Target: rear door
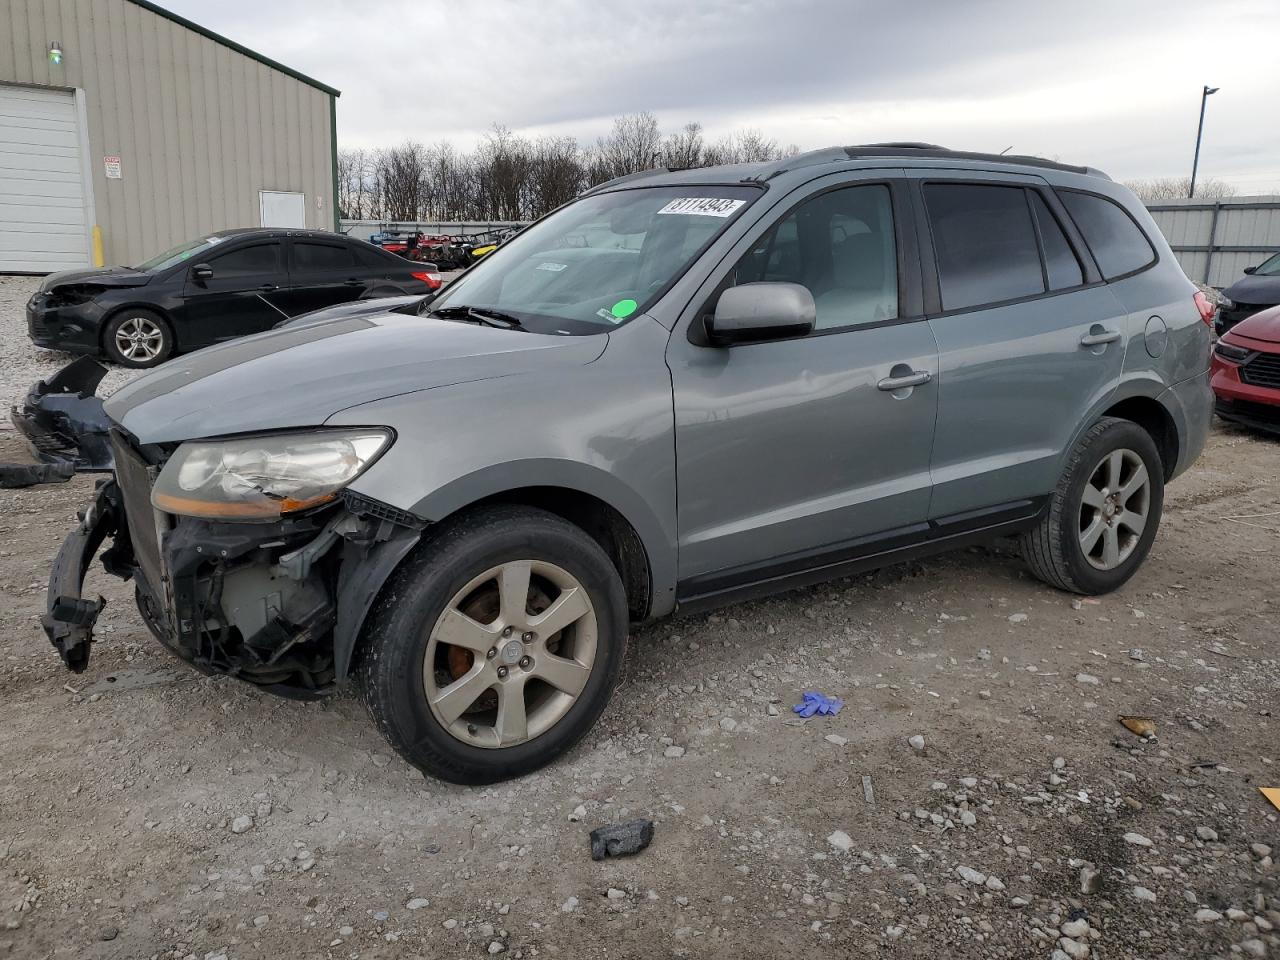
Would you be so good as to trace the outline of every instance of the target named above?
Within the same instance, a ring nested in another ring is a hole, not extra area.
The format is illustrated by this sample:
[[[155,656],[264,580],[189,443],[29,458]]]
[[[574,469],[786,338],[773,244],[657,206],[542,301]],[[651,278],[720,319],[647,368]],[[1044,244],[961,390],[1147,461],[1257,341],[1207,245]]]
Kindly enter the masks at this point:
[[[351,245],[341,240],[328,240],[308,238],[293,238],[290,242],[289,289],[285,299],[285,308],[291,316],[358,299],[369,287],[370,269],[363,263],[359,262]]]
[[[930,519],[972,522],[972,511],[991,511],[991,520],[1031,512],[1058,482],[1064,451],[1091,410],[1118,386],[1127,339],[1126,311],[1106,285],[1053,191],[1037,176],[946,172],[915,169],[907,172],[915,182],[923,244],[926,306],[939,349],[938,420],[931,465],[934,488]]]
[[[184,350],[269,329],[288,315],[281,308],[286,278],[282,240],[250,241],[202,261],[213,270],[213,277],[198,281],[191,275],[196,264],[187,265],[183,291],[185,305],[181,316],[177,318],[177,338]]]

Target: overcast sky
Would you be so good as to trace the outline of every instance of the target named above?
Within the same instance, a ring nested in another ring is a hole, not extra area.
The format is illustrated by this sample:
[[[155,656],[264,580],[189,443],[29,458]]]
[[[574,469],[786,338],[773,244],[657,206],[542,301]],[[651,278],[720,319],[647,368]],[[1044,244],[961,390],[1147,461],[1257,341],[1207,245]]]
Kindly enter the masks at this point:
[[[374,147],[411,139],[469,147],[495,122],[527,134],[564,133],[592,142],[616,114],[650,110],[666,131],[698,119],[712,138],[748,126],[803,148],[894,140],[923,140],[957,148],[1035,154],[1099,167],[1119,179],[1189,174],[1202,84],[1222,87],[1209,99],[1199,176],[1227,180],[1242,194],[1280,192],[1280,5],[1274,0],[1075,1],[1065,4],[1020,0],[790,0],[784,3],[761,0],[300,0],[162,0],[170,9],[343,91],[337,108],[340,145]]]

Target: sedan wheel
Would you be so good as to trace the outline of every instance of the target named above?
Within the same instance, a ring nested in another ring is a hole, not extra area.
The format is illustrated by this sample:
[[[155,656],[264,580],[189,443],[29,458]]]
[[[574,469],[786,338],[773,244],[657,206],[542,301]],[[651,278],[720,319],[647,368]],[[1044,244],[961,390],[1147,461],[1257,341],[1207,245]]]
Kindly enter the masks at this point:
[[[492,568],[474,578],[454,595],[432,629],[424,658],[423,679],[427,700],[434,717],[452,736],[468,744],[488,748],[510,747],[545,733],[570,711],[587,683],[596,657],[597,620],[587,591],[570,573],[552,563],[534,560],[514,560]]]
[[[141,368],[153,367],[167,360],[173,351],[174,344],[171,329],[165,319],[155,312],[139,308],[131,308],[116,315],[109,320],[103,333],[103,344],[106,355],[115,362],[128,367]]]
[[[130,317],[117,327],[114,336],[114,342],[121,355],[127,359],[139,363],[147,363],[155,360],[160,354],[164,345],[164,334],[153,320],[145,317]]]

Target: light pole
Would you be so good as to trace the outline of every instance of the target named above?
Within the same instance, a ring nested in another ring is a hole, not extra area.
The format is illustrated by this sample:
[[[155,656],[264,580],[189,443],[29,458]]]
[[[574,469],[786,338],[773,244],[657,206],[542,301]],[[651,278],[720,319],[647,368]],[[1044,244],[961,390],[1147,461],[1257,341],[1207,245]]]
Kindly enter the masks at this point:
[[[1203,87],[1196,141],[1192,172],[1188,197],[1193,199],[1194,195],[1195,185],[1204,119],[1206,101],[1208,96],[1217,92],[1221,88],[1205,86]]]

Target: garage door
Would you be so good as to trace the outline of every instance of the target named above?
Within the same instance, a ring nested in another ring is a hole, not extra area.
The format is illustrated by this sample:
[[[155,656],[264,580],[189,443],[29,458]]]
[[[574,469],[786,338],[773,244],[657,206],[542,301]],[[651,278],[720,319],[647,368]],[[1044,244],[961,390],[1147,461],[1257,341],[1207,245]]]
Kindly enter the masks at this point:
[[[89,259],[78,117],[73,93],[68,92],[0,85],[0,272],[47,272],[88,265]]]

